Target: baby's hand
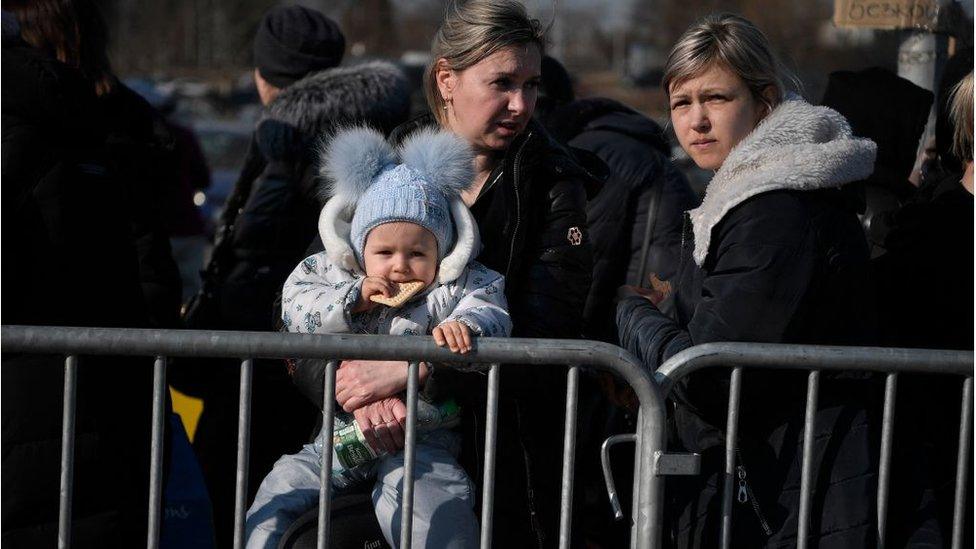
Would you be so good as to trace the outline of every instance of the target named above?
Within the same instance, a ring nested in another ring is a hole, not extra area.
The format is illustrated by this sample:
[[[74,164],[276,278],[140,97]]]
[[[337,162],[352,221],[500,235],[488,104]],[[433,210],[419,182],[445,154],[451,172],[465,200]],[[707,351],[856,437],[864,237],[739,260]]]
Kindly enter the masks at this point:
[[[397,285],[386,278],[370,276],[365,278],[361,287],[360,296],[352,310],[353,313],[368,311],[379,304],[370,300],[370,296],[375,295],[381,295],[388,298],[394,296],[398,291]]]
[[[465,324],[455,321],[449,321],[441,324],[434,329],[432,334],[437,345],[442,347],[446,344],[452,352],[457,352],[462,354],[466,353],[472,349],[471,344],[470,330]]]

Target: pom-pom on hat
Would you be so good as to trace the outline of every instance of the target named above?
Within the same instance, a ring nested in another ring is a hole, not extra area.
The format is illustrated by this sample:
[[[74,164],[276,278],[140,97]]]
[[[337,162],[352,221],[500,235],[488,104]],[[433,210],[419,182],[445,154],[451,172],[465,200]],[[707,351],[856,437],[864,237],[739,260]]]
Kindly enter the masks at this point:
[[[320,216],[319,229],[329,259],[345,269],[362,271],[364,246],[370,230],[381,224],[393,222],[411,222],[428,229],[437,239],[440,266],[438,279],[442,284],[456,279],[480,246],[475,222],[459,195],[473,183],[473,154],[468,144],[452,133],[429,130],[420,130],[403,142],[398,155],[379,133],[368,128],[354,128],[338,132],[323,153],[322,175],[330,181],[329,198]]]

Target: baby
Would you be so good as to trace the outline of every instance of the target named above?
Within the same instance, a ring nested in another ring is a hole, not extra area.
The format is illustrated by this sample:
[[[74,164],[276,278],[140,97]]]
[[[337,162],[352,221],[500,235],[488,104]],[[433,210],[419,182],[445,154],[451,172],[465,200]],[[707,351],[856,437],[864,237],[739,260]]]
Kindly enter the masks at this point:
[[[400,151],[402,165],[381,135],[369,129],[351,129],[336,135],[323,155],[324,172],[334,183],[333,194],[320,215],[319,230],[326,250],[303,260],[285,282],[282,295],[282,318],[287,331],[303,333],[350,333],[404,335],[433,335],[437,344],[462,353],[471,349],[471,336],[506,337],[511,331],[502,276],[471,260],[479,247],[476,223],[459,196],[473,180],[473,156],[467,145],[451,133],[420,132],[404,143]],[[474,511],[474,485],[456,460],[460,442],[458,434],[442,425],[417,436],[413,543],[418,547],[478,547],[478,526]],[[288,525],[317,504],[323,439],[334,432],[324,432],[297,454],[282,457],[262,483],[246,518],[247,548],[275,548]],[[378,435],[366,437],[376,459],[348,469],[333,464],[334,495],[374,481],[372,494],[376,515],[387,542],[392,546],[399,535],[399,497],[403,476],[402,432],[396,423],[403,418],[403,402],[395,396],[373,403],[390,415],[392,430],[384,425],[355,427]],[[370,298],[396,296],[401,283],[420,281],[422,288],[399,307],[380,305]],[[336,430],[351,427],[354,415],[339,413],[336,417]],[[424,403],[428,409],[452,409],[451,403]]]

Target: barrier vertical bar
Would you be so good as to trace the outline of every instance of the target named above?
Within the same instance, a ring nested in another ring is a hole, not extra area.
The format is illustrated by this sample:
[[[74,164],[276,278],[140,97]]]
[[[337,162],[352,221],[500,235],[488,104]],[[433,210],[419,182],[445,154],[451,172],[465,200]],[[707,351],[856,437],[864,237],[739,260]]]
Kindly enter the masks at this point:
[[[564,433],[564,441],[562,467],[560,516],[559,545],[560,549],[568,549],[570,545],[570,539],[572,520],[573,488],[575,459],[577,412],[578,406],[579,366],[571,366],[567,376]]]
[[[74,473],[74,452],[78,359],[76,355],[67,356],[65,361],[64,376],[62,430],[62,445],[60,475],[58,548],[67,549],[71,543],[72,509]]]
[[[878,517],[877,528],[878,549],[885,548],[889,483],[890,479],[890,468],[893,440],[898,374],[892,373],[886,376],[885,391],[882,425],[882,435],[879,465],[879,477],[877,495],[877,513]]]
[[[333,438],[335,411],[335,379],[338,362],[334,360],[329,360],[326,366],[323,382],[322,430],[323,436],[320,479],[319,507],[317,537],[317,549],[325,549],[329,539],[331,523],[331,489],[333,450]]]
[[[734,481],[736,477],[736,455],[741,389],[742,367],[735,367],[731,374],[728,406],[726,434],[725,475],[722,496],[722,517],[721,548],[726,549],[731,548],[732,504]]]
[[[156,356],[154,364],[153,391],[152,399],[152,421],[150,457],[149,518],[147,532],[147,549],[155,549],[159,546],[162,493],[162,473],[163,439],[165,415],[165,400],[167,365],[166,356]]]
[[[634,471],[633,475],[634,481],[632,488],[632,508],[631,549],[638,549],[640,536],[638,527],[640,518],[640,510],[639,506],[640,498],[640,492],[639,488],[641,480],[642,465],[641,461],[643,437],[643,420],[644,412],[642,406],[638,411],[635,434],[636,438],[635,442]]]
[[[971,464],[970,448],[973,440],[973,377],[966,377],[963,385],[959,443],[955,489],[952,545],[953,549],[962,549],[964,527],[966,518],[965,510],[969,484],[968,471]]]
[[[235,513],[234,518],[234,535],[233,548],[240,549],[244,544],[244,534],[249,462],[251,399],[253,364],[253,359],[248,358],[242,361],[240,377],[240,382],[238,428]]]
[[[500,365],[496,363],[490,366],[488,377],[486,415],[484,472],[482,492],[481,528],[480,537],[480,548],[485,549],[491,548],[494,504],[494,492],[496,457],[499,385]]]
[[[419,378],[419,362],[410,362],[408,367],[407,390],[407,426],[405,440],[403,486],[401,508],[401,518],[400,549],[410,549],[412,545],[412,530],[414,483],[416,443],[416,420]]]
[[[811,504],[813,479],[813,471],[812,458],[816,424],[815,417],[817,409],[819,388],[819,370],[809,371],[808,377],[807,396],[804,425],[804,438],[802,456],[800,501],[798,521],[798,537],[797,544],[799,549],[805,549],[808,545],[810,508]]]
[[[664,476],[658,474],[655,468],[655,456],[666,450],[664,400],[656,386],[651,384],[648,388],[653,396],[641,399],[642,413],[639,422],[640,433],[639,442],[639,459],[641,463],[640,470],[644,474],[637,479],[637,485],[640,495],[638,502],[639,511],[637,524],[638,534],[637,549],[656,549],[661,546],[663,512]]]

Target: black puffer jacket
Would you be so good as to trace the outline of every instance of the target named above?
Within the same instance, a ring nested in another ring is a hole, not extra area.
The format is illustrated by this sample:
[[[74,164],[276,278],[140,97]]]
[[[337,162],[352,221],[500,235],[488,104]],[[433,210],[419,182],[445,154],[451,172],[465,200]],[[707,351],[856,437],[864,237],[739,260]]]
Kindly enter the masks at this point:
[[[255,132],[241,176],[227,202],[218,230],[212,259],[204,275],[204,291],[208,296],[188,311],[187,322],[193,328],[275,331],[275,302],[285,278],[302,259],[309,242],[315,237],[321,204],[318,188],[317,150],[321,142],[334,128],[363,123],[388,131],[408,118],[409,102],[407,82],[400,70],[384,61],[314,72],[283,90],[268,107]],[[226,465],[233,462],[236,442],[237,406],[236,382],[240,364],[234,361],[223,368],[190,365],[173,374],[178,387],[207,400],[194,444],[213,496],[218,535],[230,534],[233,516],[234,471]],[[252,421],[253,437],[249,485],[252,495],[280,455],[297,451],[308,438],[316,418],[315,409],[298,395],[281,361],[258,361],[255,366]]]
[[[636,354],[651,371],[683,349],[706,342],[736,341],[855,345],[873,343],[873,319],[868,280],[868,248],[856,215],[863,203],[854,187],[834,187],[864,178],[873,167],[874,143],[851,139],[846,123],[837,113],[790,100],[779,107],[731,153],[711,183],[702,206],[688,214],[694,230],[686,231],[675,287],[675,316],[670,319],[643,297],[630,297],[620,302],[617,317],[622,346]],[[734,507],[735,547],[784,547],[795,546],[806,380],[802,373],[744,372],[737,458],[746,493]],[[876,384],[858,377],[824,376],[817,418],[817,442],[814,451],[815,490],[811,519],[820,547],[863,547],[874,543],[874,500],[876,461]],[[715,369],[695,374],[675,387],[672,440],[681,448],[703,454],[702,476],[668,479],[669,525],[675,547],[715,547],[721,527],[720,498],[728,392],[728,370]]]
[[[544,122],[555,138],[571,147],[594,153],[611,170],[606,183],[586,207],[594,258],[593,283],[587,298],[584,316],[584,334],[588,338],[617,343],[614,316],[614,297],[618,287],[625,284],[641,285],[640,274],[656,273],[662,279],[671,279],[677,268],[684,212],[698,205],[699,201],[683,176],[670,162],[670,149],[661,128],[649,118],[611,99],[595,98],[576,101],[551,109]],[[640,265],[644,242],[649,229],[650,239],[644,269]],[[654,211],[648,216],[653,203]]]
[[[513,337],[576,338],[581,334],[584,298],[590,286],[592,259],[585,215],[586,187],[597,188],[601,183],[577,164],[571,154],[548,136],[544,129],[533,123],[510,147],[472,210],[478,223],[483,249],[476,260],[506,276],[506,293],[514,326]],[[496,545],[552,547],[556,546],[559,515],[560,468],[551,466],[561,456],[566,367],[543,367],[506,366],[502,369],[496,469],[502,473],[495,486],[494,539]],[[486,386],[485,377],[437,368],[427,383],[426,391],[460,397],[465,414],[462,463],[480,486]],[[294,380],[313,402],[322,403],[322,361],[298,361]],[[397,143],[417,129],[435,125],[433,117],[425,116],[397,128],[390,139]],[[321,241],[316,241],[307,253],[322,251]]]
[[[111,173],[104,146],[105,134],[91,83],[79,73],[5,33],[2,52],[2,107],[3,301],[3,324],[129,327],[145,327],[148,320],[142,297],[136,252],[131,240],[125,186]],[[82,357],[79,361],[75,445],[72,546],[126,548],[145,544],[151,405],[152,362],[131,358]],[[5,547],[56,547],[64,360],[60,357],[3,354],[2,413],[2,542]]]

